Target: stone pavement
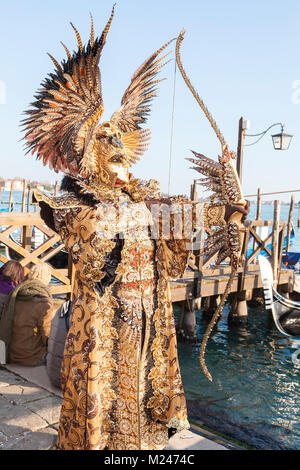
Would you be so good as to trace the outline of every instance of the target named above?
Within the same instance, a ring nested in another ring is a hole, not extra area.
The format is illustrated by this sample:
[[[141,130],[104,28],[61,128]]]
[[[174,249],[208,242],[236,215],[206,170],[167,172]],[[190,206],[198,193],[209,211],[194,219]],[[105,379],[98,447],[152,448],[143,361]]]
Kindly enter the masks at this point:
[[[4,449],[11,450],[45,450],[50,448],[56,441],[57,429],[61,404],[61,398],[36,385],[9,371],[2,366],[0,369],[0,450]]]
[[[51,386],[46,376],[45,367],[37,368],[28,368],[20,366],[6,365],[0,367],[0,450],[48,450],[55,444],[56,440],[61,403],[61,391]],[[170,439],[167,450],[235,450],[237,446],[221,439],[197,427],[192,427],[191,430],[185,430],[177,434]]]

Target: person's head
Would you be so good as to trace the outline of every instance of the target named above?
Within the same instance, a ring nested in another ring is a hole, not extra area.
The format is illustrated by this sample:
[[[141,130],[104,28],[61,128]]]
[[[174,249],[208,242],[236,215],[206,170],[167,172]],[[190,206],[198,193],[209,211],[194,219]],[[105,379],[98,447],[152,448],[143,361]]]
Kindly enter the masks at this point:
[[[11,260],[7,262],[0,268],[0,274],[1,274],[8,280],[12,281],[14,284],[16,286],[23,282],[24,278],[24,269],[22,265],[19,262],[14,260]]]
[[[129,166],[125,158],[121,155],[115,154],[108,160],[107,167],[111,172],[112,174],[116,174],[118,176],[117,177],[114,184],[116,188],[123,185],[121,184],[128,183],[129,179]]]
[[[38,280],[47,286],[50,282],[51,278],[51,272],[49,267],[45,264],[40,264],[38,265],[34,265],[30,270],[27,276],[27,280]]]
[[[121,187],[127,184],[130,178],[129,168],[138,158],[134,153],[131,147],[134,143],[138,144],[139,140],[139,136],[134,136],[129,132],[123,132],[110,122],[104,122],[96,128],[93,139],[93,143],[91,143],[89,148],[90,154],[88,152],[81,162],[81,176],[93,179],[99,183],[104,185],[111,189]]]

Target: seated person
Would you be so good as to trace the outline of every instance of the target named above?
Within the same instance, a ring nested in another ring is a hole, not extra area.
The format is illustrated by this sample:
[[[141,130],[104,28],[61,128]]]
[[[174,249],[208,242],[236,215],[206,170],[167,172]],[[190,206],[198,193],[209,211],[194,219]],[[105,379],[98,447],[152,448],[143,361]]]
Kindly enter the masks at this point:
[[[51,278],[51,273],[49,267],[45,264],[40,264],[32,268],[26,281],[15,288],[9,295],[6,303],[4,307],[2,317],[0,321],[0,339],[4,341],[6,345],[7,362],[30,366],[45,364],[45,358],[53,311],[52,297],[49,286]]]
[[[3,265],[0,269],[0,319],[2,313],[3,307],[7,299],[8,294],[18,285],[23,282],[24,278],[24,269],[22,265],[18,261],[10,260]]]

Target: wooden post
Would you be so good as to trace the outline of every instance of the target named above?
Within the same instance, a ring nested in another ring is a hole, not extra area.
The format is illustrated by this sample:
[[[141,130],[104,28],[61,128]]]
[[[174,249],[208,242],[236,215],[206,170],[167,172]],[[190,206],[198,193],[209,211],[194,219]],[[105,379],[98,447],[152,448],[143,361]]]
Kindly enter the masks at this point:
[[[277,277],[279,281],[279,279],[281,266],[282,260],[283,247],[284,243],[284,239],[286,227],[287,226],[286,222],[282,222],[279,224],[279,228],[278,247],[278,258]]]
[[[197,187],[197,182],[195,179],[193,183],[191,186],[191,199],[192,201],[196,201],[198,200]]]
[[[274,204],[273,226],[272,245],[272,264],[274,280],[274,287],[276,287],[278,281],[277,277],[278,269],[278,257],[279,253],[278,249],[279,235],[280,210],[280,201],[275,199]]]
[[[25,205],[26,189],[26,181],[24,178],[23,183],[23,189],[22,202],[22,206],[21,211],[24,212],[25,212]]]
[[[179,334],[182,335],[183,331],[182,329],[184,316],[185,312],[185,303],[186,302],[182,301],[180,303],[180,312],[176,329]]]
[[[22,247],[30,252],[31,250],[32,229],[32,226],[26,225],[25,224],[22,228]]]
[[[182,301],[180,303],[180,313],[176,329],[178,341],[182,341],[186,342],[193,343],[197,341],[196,328],[196,321],[195,304],[194,300],[190,300]]]
[[[256,216],[256,220],[260,220],[261,214],[261,190],[262,189],[258,188],[257,193],[257,207]]]
[[[31,187],[29,186],[28,185],[27,201],[27,212],[31,211],[30,210],[30,206],[31,194]]]
[[[220,303],[220,295],[212,295],[214,296],[207,297],[205,298],[205,302],[203,302],[203,307],[202,311],[203,317],[209,318],[210,319],[213,315],[215,312],[215,311]]]
[[[58,181],[56,181],[55,186],[55,190],[54,195],[56,196],[58,194],[59,190],[59,185]]]
[[[262,189],[258,188],[257,193],[257,207],[256,216],[256,220],[260,220],[261,214],[261,190]],[[255,239],[253,241],[253,252],[257,246]]]
[[[184,302],[185,306],[185,310],[184,315],[182,321],[181,329],[183,338],[187,341],[192,343],[197,341],[196,328],[196,322],[195,303],[194,299],[192,300],[188,300]]]
[[[237,325],[241,326],[246,324],[248,320],[248,314],[247,301],[251,295],[250,291],[243,291],[235,293],[232,299],[232,303],[230,311],[228,315],[228,325]]]
[[[11,181],[10,192],[9,201],[9,205],[8,210],[10,213],[11,209],[12,202],[13,190],[13,181]]]
[[[290,248],[290,239],[292,228],[292,221],[294,206],[294,195],[291,196],[291,201],[290,206],[288,220],[287,233],[286,252],[288,252]]]
[[[240,180],[242,183],[242,174],[243,158],[243,154],[245,135],[245,131],[243,128],[243,123],[244,119],[242,116],[239,121],[238,141],[237,154],[236,170]]]

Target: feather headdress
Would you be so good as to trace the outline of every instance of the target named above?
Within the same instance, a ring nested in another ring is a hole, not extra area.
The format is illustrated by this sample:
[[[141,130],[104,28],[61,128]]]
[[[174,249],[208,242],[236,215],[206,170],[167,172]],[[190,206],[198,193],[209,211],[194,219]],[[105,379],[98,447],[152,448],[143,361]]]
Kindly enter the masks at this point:
[[[68,58],[60,63],[49,54],[55,66],[55,71],[46,78],[35,96],[36,100],[26,112],[27,116],[23,121],[26,132],[25,139],[27,148],[53,170],[65,172],[75,176],[80,175],[84,177],[96,174],[108,155],[114,152],[125,156],[129,164],[134,163],[146,150],[151,131],[142,129],[141,125],[145,123],[150,110],[150,102],[157,92],[156,84],[161,80],[156,80],[156,75],[163,65],[162,60],[167,56],[157,57],[168,46],[169,42],[160,48],[145,61],[133,76],[130,84],[123,96],[120,109],[113,114],[109,122],[100,122],[104,110],[99,63],[101,54],[114,14],[114,7],[109,19],[100,37],[95,39],[93,19],[91,16],[91,32],[88,44],[83,46],[80,34],[71,22],[77,38],[78,50],[72,54],[62,42]]]

